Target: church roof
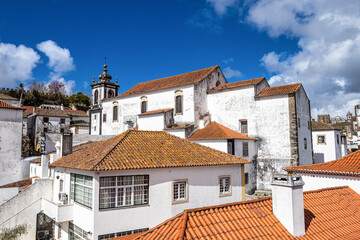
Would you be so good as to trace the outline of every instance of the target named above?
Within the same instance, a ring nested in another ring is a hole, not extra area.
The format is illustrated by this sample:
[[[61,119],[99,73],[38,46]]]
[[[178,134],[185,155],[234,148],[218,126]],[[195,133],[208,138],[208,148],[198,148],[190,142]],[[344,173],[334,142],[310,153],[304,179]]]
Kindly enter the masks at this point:
[[[180,167],[208,166],[245,164],[250,162],[242,158],[207,147],[175,136],[162,131],[143,131],[129,130],[121,134],[103,141],[99,142],[77,152],[63,157],[53,162],[50,166],[57,167],[71,168],[92,171],[122,170],[135,169],[157,168]]]
[[[286,167],[283,169],[289,172],[319,174],[336,175],[355,176],[360,177],[360,150],[354,152],[336,160],[330,161],[328,162],[309,165],[294,166]]]
[[[10,109],[23,110],[22,108],[15,106],[6,102],[2,100],[0,100],[0,108]]]
[[[211,67],[191,72],[181,74],[173,76],[157,79],[145,82],[139,83],[127,91],[117,96],[119,97],[146,92],[180,86],[184,85],[193,84],[202,80],[209,76],[215,69],[219,67],[218,65]]]
[[[224,126],[214,121],[214,122],[209,123],[205,128],[199,130],[193,135],[188,139],[191,140],[195,140],[214,139],[237,139],[252,140],[256,140],[258,139],[248,137],[231,129]]]
[[[255,97],[261,97],[279,95],[295,93],[298,90],[301,85],[301,83],[294,83],[296,84],[282,85],[283,86],[270,87],[266,88],[258,95]]]
[[[256,78],[252,79],[244,80],[236,82],[221,84],[214,89],[210,91],[215,91],[219,90],[228,89],[245,86],[254,85],[258,84],[259,83],[263,80],[266,80],[265,77],[259,77],[261,78]]]
[[[231,203],[220,205],[186,210],[151,229],[143,233],[114,238],[118,240],[153,239],[180,240],[201,239],[227,239],[231,240],[246,239],[360,239],[360,233],[360,195],[350,188],[346,186],[309,191],[303,194],[304,199],[305,219],[305,235],[294,238],[272,213],[272,198],[266,198],[241,202]]]
[[[312,131],[316,131],[329,130],[341,130],[337,127],[333,126],[329,124],[325,124],[321,122],[314,122],[314,120],[311,124]]]

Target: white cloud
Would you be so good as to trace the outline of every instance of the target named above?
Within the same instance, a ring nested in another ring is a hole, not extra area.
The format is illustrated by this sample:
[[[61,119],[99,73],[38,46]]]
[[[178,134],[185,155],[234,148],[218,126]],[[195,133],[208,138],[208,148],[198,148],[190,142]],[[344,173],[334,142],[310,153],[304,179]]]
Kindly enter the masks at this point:
[[[48,67],[54,71],[56,73],[57,73],[61,74],[72,70],[76,68],[75,67],[73,63],[73,59],[70,54],[70,52],[68,49],[59,47],[55,42],[51,40],[47,40],[37,44],[37,49],[42,52],[49,58]]]
[[[229,78],[236,77],[241,77],[241,75],[242,75],[240,71],[232,69],[230,68],[232,67],[226,67],[223,71],[224,74],[226,78],[231,79]]]
[[[234,62],[234,59],[231,57],[227,58],[222,61],[227,65],[230,63]]]
[[[211,4],[218,15],[224,15],[229,7],[232,7],[237,4],[237,0],[207,0],[207,2]]]
[[[303,83],[311,101],[313,114],[322,113],[327,113],[344,116],[348,110],[353,111],[354,105],[360,103],[360,28],[359,1],[344,2],[333,0],[306,0],[302,1],[282,0],[261,0],[250,6],[247,17],[247,21],[259,29],[265,31],[272,37],[283,35],[298,39],[299,52],[293,53],[279,53],[271,52],[264,55],[262,61],[268,72],[274,74],[269,80],[271,84],[277,85],[298,82]]]
[[[34,50],[23,45],[15,46],[17,45],[6,43],[0,43],[0,86],[5,87],[14,87],[17,85],[17,81],[24,82],[32,78],[32,72],[36,65],[39,61],[40,57]]]

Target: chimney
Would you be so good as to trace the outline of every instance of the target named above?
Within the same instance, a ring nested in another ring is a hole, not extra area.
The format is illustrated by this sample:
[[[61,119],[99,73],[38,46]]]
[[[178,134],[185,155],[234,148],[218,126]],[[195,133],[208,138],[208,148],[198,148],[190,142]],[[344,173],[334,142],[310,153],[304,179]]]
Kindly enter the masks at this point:
[[[42,178],[49,177],[49,155],[42,155],[41,158],[41,176]]]
[[[295,237],[301,236],[305,235],[305,225],[304,210],[303,191],[303,187],[304,183],[300,175],[278,175],[273,178],[272,187],[272,191],[273,213],[283,226]]]
[[[72,144],[73,138],[72,133],[67,133],[69,134],[62,134],[61,137],[61,144],[60,157],[62,157],[72,153]]]
[[[61,104],[60,109],[63,110],[64,110],[64,108],[63,104]]]
[[[37,112],[36,111],[36,106],[33,106],[33,113]]]

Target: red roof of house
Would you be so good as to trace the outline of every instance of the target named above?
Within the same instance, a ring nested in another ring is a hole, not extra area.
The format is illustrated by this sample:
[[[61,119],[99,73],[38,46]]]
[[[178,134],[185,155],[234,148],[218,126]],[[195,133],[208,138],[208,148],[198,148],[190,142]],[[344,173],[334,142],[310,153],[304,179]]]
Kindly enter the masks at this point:
[[[231,129],[224,126],[214,121],[210,123],[204,128],[199,130],[193,135],[188,139],[192,140],[213,139],[237,139],[252,140],[256,140],[258,139],[248,137]]]
[[[0,100],[0,108],[13,109],[19,110],[23,110],[22,108],[15,106],[4,101]]]
[[[38,115],[45,116],[49,116],[68,117],[87,117],[88,115],[85,111],[68,109],[60,110],[62,109],[43,109],[39,107],[35,107],[35,113]],[[24,106],[21,108],[25,110],[24,115],[26,117],[33,113],[33,110],[34,106]]]
[[[356,176],[360,176],[360,151],[356,151],[336,160],[330,161],[328,162],[309,165],[294,166],[283,168],[289,172],[303,173],[322,174],[337,175]]]
[[[0,99],[5,100],[10,100],[17,101],[20,99],[15,98],[5,94],[0,93]]]
[[[215,69],[219,67],[218,65],[215,66],[199,70],[178,75],[157,79],[145,82],[139,83],[127,91],[117,96],[118,97],[126,96],[128,95],[146,92],[173,87],[191,84],[193,84],[202,80],[209,76]]]
[[[263,80],[265,80],[265,77],[259,77],[261,78],[256,78],[252,79],[244,80],[236,82],[222,84],[216,87],[214,90],[218,90],[229,89],[244,86],[255,85],[259,83]]]
[[[296,84],[282,85],[283,86],[270,87],[266,88],[258,95],[255,97],[261,97],[277,95],[289,94],[294,93],[298,90],[301,85],[301,83],[294,83]]]
[[[305,192],[304,197],[305,221],[306,235],[294,238],[278,220],[272,212],[272,198],[266,198],[254,200],[186,210],[178,215],[143,233],[124,237],[114,238],[119,240],[142,239],[164,239],[168,240],[213,239],[233,240],[246,239],[309,239],[313,240],[334,239],[360,239],[360,195],[348,187],[337,187]]]
[[[122,170],[135,169],[158,168],[183,167],[208,166],[223,165],[234,165],[250,163],[250,162],[242,158],[226,153],[183,139],[162,131],[147,131],[127,130],[126,132],[103,141],[99,142],[79,151],[63,157],[53,162],[50,166],[78,169],[93,171]]]
[[[13,188],[18,187],[20,191],[21,190],[22,190],[26,188],[32,184],[32,179],[35,178],[40,178],[37,176],[35,176],[33,177],[21,180],[4,185],[0,186],[0,188]]]

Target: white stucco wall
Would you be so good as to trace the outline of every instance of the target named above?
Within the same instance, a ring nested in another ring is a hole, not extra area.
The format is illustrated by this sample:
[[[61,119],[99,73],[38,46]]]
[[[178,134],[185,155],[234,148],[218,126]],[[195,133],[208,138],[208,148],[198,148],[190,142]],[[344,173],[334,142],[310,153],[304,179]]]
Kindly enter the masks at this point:
[[[154,114],[141,116],[138,117],[138,130],[142,130],[159,131],[163,131],[164,127],[165,129],[164,120],[164,113],[156,113],[158,114]]]
[[[164,131],[175,136],[185,139],[185,129],[165,129]]]
[[[23,111],[21,110],[8,109],[0,108],[0,185],[2,185],[22,179],[23,171],[22,172],[21,153],[22,131],[22,119]]]
[[[323,188],[335,187],[340,186],[348,186],[358,193],[360,194],[360,177],[345,176],[329,175],[315,174],[311,174],[297,173],[302,176],[302,178],[305,183],[304,187],[304,191],[308,191],[315,190]]]
[[[313,164],[312,147],[311,123],[310,107],[310,103],[308,98],[302,85],[295,94],[296,109],[297,117],[297,121],[301,121],[297,123],[298,137],[299,161],[299,165],[304,165]],[[305,148],[305,138],[307,143]]]
[[[317,130],[312,132],[313,143],[314,155],[315,163],[321,163],[334,160],[339,158],[342,156],[341,145],[340,131],[338,130]],[[318,136],[325,136],[325,143],[318,143]],[[337,142],[337,137],[339,137],[339,145]]]
[[[90,122],[91,120],[91,135],[99,135],[100,133],[100,120],[101,122],[100,116],[100,112],[94,112],[96,113],[91,113]],[[110,134],[106,134],[109,135],[114,135],[114,133]]]
[[[0,205],[1,205],[8,200],[13,197],[19,192],[18,187],[14,187],[10,188],[0,188]]]

